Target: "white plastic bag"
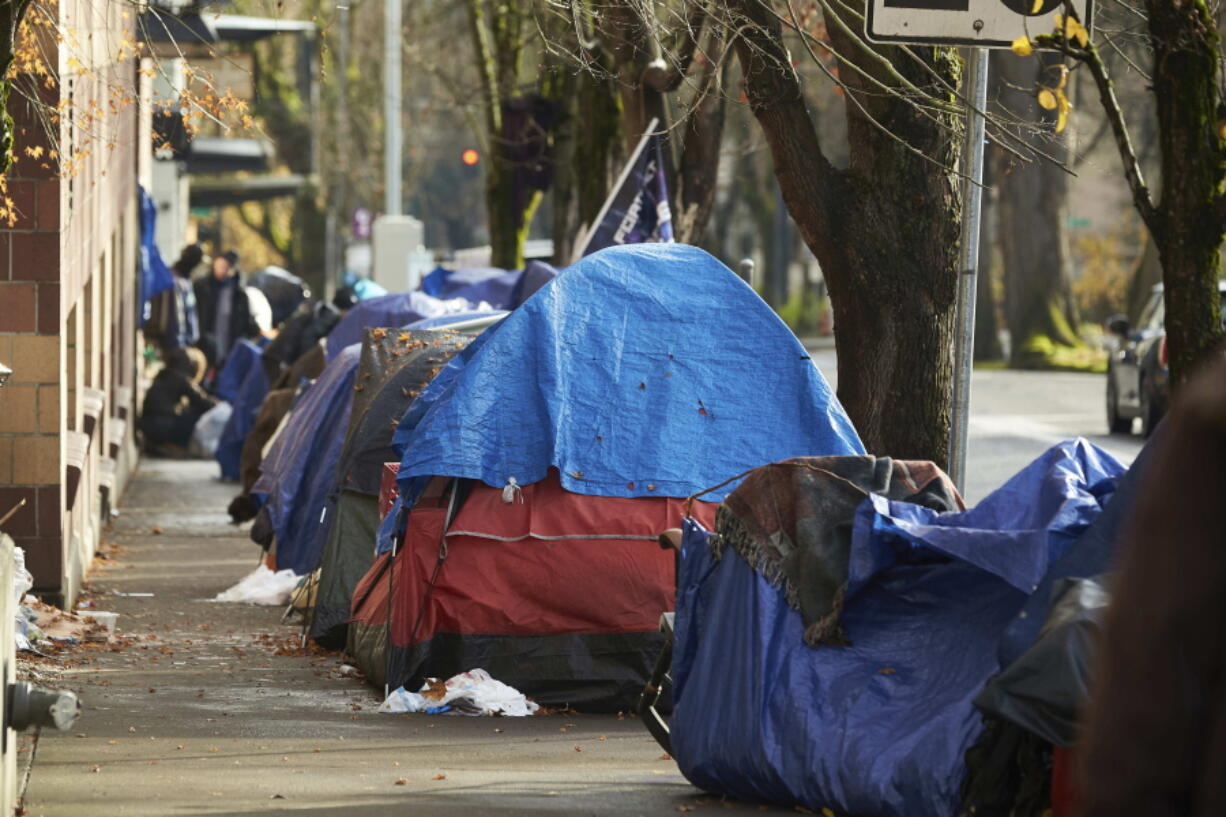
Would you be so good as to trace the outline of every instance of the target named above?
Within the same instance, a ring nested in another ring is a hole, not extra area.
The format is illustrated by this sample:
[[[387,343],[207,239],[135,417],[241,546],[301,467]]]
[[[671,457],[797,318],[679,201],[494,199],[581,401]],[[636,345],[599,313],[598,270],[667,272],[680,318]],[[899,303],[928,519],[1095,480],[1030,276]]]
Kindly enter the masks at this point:
[[[476,715],[498,715],[510,717],[522,717],[534,714],[540,707],[534,702],[530,701],[519,691],[493,678],[484,669],[475,669],[455,676],[446,682],[441,696],[437,695],[437,679],[428,679],[420,693],[409,693],[402,687],[392,691],[377,710],[382,713],[406,713],[427,711],[431,709],[444,710],[452,708],[461,713]],[[432,687],[436,692],[427,697]]]
[[[232,412],[232,406],[227,402],[221,401],[211,408],[200,417],[194,428],[189,452],[194,456],[205,459],[210,459],[214,457],[223,432]]]
[[[214,597],[211,602],[232,602],[271,606],[282,606],[287,604],[301,577],[290,570],[272,571],[262,563],[256,570],[249,574],[232,587]]]

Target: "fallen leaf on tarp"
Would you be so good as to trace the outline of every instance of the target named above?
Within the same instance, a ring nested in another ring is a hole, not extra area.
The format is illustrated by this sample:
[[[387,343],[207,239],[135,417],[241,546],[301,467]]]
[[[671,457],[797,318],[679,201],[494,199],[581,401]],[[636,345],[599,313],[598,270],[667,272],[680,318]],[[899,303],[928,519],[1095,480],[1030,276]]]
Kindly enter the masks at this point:
[[[662,753],[659,758],[661,760],[672,760],[671,754],[667,753]]]
[[[446,779],[446,774],[439,773],[432,777],[432,780],[439,781]]]
[[[394,785],[407,785],[410,781],[406,778],[401,777],[394,781]]]
[[[154,525],[150,529],[150,535],[162,535],[164,532],[162,527]]]

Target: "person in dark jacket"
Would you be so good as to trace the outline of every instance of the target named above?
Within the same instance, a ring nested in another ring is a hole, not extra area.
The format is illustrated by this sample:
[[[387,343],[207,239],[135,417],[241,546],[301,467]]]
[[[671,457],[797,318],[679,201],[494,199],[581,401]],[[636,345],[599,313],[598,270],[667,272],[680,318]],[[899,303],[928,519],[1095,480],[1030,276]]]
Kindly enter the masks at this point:
[[[253,316],[238,266],[238,255],[233,251],[229,251],[214,259],[211,274],[195,282],[194,288],[200,328],[200,346],[212,367],[219,367],[236,341],[242,338],[251,338],[260,335],[260,330]]]
[[[150,453],[180,456],[186,454],[197,420],[215,404],[215,400],[204,392],[195,381],[203,361],[195,360],[189,351],[181,348],[173,350],[168,354],[165,367],[157,374],[145,396],[138,425],[144,437],[145,447]]]
[[[198,267],[203,259],[203,252],[199,245],[191,244],[184,247],[179,258],[172,266],[174,287],[153,297],[150,306],[150,317],[144,328],[147,338],[158,346],[164,354],[174,349],[196,345],[200,336],[195,294],[191,279],[193,271]]]

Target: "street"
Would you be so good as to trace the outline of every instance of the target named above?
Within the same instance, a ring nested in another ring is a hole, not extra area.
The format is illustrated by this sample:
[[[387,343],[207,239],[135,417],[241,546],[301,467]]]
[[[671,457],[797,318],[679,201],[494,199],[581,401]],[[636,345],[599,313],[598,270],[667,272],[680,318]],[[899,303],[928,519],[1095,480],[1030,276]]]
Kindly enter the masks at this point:
[[[1082,436],[1128,465],[1141,449],[1144,440],[1138,435],[1107,435],[1104,408],[1105,376],[1060,372],[989,370],[975,370],[972,386],[965,498],[970,505],[977,502],[1053,444],[1072,437]],[[811,354],[833,387],[837,389],[836,358],[833,349],[822,348]]]
[[[90,594],[97,608],[119,612],[117,644],[84,645],[67,660],[45,660],[37,666],[49,681],[78,691],[85,708],[72,733],[44,732],[38,740],[23,813],[51,817],[304,814],[328,815],[355,808],[372,817],[413,813],[428,815],[660,815],[697,810],[725,814],[790,813],[794,810],[720,801],[691,787],[634,717],[555,714],[524,719],[381,715],[375,712],[382,693],[346,673],[341,655],[300,648],[299,626],[280,623],[282,609],[205,602],[254,568],[258,551],[223,515],[234,488],[215,481],[215,463],[144,460],[108,540],[118,549],[92,573]],[[985,370],[975,378],[968,498],[972,503],[1052,443],[1069,436],[1084,435],[1124,460],[1136,455],[1141,439],[1101,436],[1101,377]],[[814,357],[833,381],[833,352],[820,351]]]

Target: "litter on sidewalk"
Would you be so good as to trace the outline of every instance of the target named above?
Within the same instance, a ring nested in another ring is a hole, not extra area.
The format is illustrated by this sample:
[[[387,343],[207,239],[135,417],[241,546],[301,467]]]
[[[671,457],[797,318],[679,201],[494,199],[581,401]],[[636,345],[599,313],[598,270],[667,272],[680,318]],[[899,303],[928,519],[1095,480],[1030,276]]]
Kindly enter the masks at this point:
[[[453,676],[445,682],[432,678],[427,680],[419,692],[411,693],[400,687],[392,692],[377,710],[381,713],[416,713],[437,714],[450,713],[477,716],[500,715],[510,717],[523,717],[535,714],[539,708],[538,704],[529,700],[517,690],[493,678],[484,669],[476,669]]]
[[[287,603],[301,577],[288,569],[274,572],[262,563],[256,570],[246,576],[232,587],[218,594],[210,601],[217,602],[232,602],[271,606],[281,606]]]

